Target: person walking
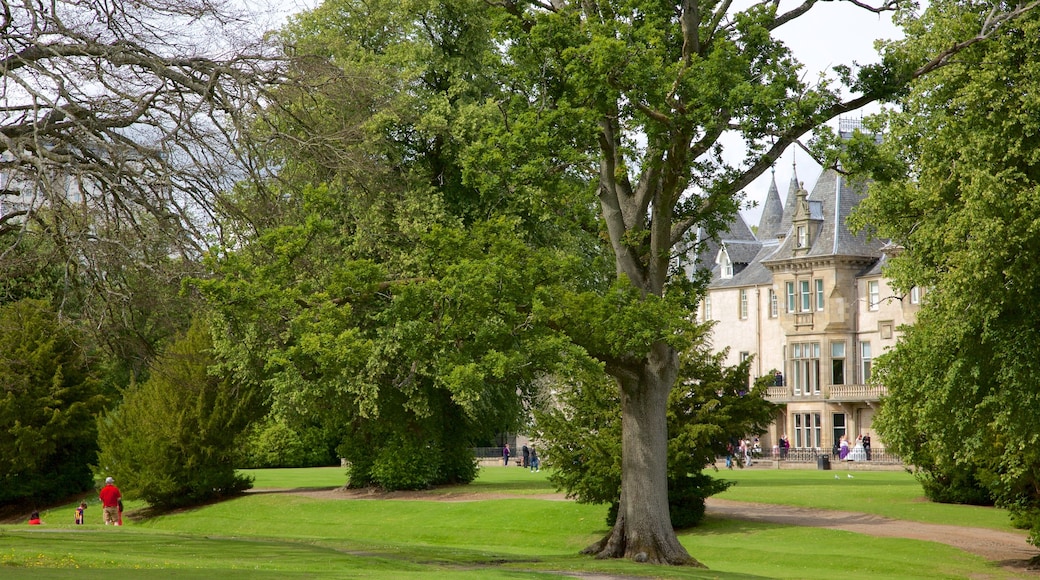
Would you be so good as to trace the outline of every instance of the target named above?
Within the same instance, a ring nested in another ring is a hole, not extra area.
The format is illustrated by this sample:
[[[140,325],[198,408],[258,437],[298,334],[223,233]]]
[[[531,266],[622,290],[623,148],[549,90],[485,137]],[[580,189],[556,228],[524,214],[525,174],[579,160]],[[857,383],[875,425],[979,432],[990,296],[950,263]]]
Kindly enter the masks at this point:
[[[526,444],[522,446],[522,467],[527,468],[530,466],[530,448]]]
[[[865,452],[866,460],[871,460],[871,441],[869,433],[865,433],[862,439],[863,448]]]
[[[529,457],[530,465],[530,470],[534,472],[540,471],[540,461],[536,450],[534,446],[531,446],[530,451],[530,459]]]
[[[115,486],[113,477],[106,477],[105,486],[100,490],[99,495],[103,508],[103,516],[105,525],[121,525],[121,521],[120,506],[122,497],[119,488]]]
[[[503,455],[504,465],[508,467],[510,455],[510,451],[508,443],[505,443],[503,447]]]

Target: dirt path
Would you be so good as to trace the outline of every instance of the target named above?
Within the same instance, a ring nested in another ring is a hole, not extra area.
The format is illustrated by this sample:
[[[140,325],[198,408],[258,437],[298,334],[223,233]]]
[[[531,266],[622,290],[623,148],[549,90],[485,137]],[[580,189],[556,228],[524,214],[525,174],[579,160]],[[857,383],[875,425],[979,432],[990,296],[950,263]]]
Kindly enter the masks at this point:
[[[1029,560],[1038,554],[1038,550],[1027,543],[1027,533],[924,523],[891,519],[876,515],[853,512],[813,509],[779,505],[738,502],[709,497],[706,503],[708,514],[719,517],[841,530],[880,537],[892,537],[922,540],[946,544],[998,563],[1002,566],[1020,571],[1028,571],[1040,577],[1040,571],[1030,568]]]
[[[875,536],[915,539],[946,544],[983,557],[1007,569],[1040,577],[1040,570],[1030,566],[1030,559],[1038,555],[1038,550],[1027,543],[1025,532],[1006,531],[914,522],[855,512],[814,509],[780,505],[730,501],[716,498],[710,498],[706,501],[708,514],[716,517],[841,530]],[[336,489],[254,490],[253,493],[289,493],[321,499],[379,499],[445,501],[475,501],[491,499],[537,499],[566,501],[563,494],[493,496],[486,493],[377,492],[369,490]]]

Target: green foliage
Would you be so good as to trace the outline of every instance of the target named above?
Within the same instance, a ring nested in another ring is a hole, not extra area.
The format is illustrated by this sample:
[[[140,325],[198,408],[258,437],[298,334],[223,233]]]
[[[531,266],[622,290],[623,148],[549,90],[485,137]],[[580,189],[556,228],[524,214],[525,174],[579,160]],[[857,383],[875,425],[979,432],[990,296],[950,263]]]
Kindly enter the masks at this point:
[[[250,427],[243,438],[238,464],[239,468],[291,468],[328,466],[339,463],[335,450],[341,436],[318,426],[292,427],[284,420],[270,415],[266,420],[255,423]]]
[[[115,476],[125,497],[143,499],[154,506],[167,507],[198,504],[215,498],[234,494],[250,487],[250,480],[234,472],[235,441],[260,411],[258,393],[211,373],[214,361],[208,325],[197,319],[186,334],[168,347],[150,368],[151,376],[145,383],[131,386],[118,407],[97,419],[99,452],[95,471],[98,477]]]
[[[748,387],[749,360],[730,368],[723,367],[724,354],[712,354],[702,342],[698,347],[688,351],[682,356],[680,384],[670,393],[668,415],[668,495],[672,525],[679,529],[696,525],[704,518],[704,499],[723,491],[730,485],[703,472],[717,457],[726,453],[726,446],[732,439],[763,431],[772,419],[773,407],[763,396],[770,380],[768,376],[752,388]],[[536,430],[545,455],[552,458],[551,481],[573,498],[586,503],[611,503],[607,524],[613,525],[617,513],[621,482],[621,435],[620,398],[617,387],[597,369],[590,367],[580,376],[584,379],[556,389],[556,398],[543,409],[536,411]]]
[[[100,411],[104,403],[101,393],[101,382],[92,370],[81,345],[81,339],[77,332],[59,319],[47,302],[28,298],[0,306],[0,427],[5,435],[0,440],[0,504],[26,499],[42,502],[89,489],[93,482],[89,467],[96,451],[94,414]]]
[[[1040,391],[1035,387],[1040,365],[1040,317],[1033,305],[1040,288],[1040,273],[1035,266],[1040,259],[1040,125],[1035,114],[1040,66],[1034,57],[1040,47],[1040,18],[1035,11],[1002,26],[988,41],[972,45],[952,62],[913,86],[900,111],[885,116],[889,130],[881,150],[905,170],[901,175],[882,175],[861,209],[860,221],[875,224],[879,233],[906,248],[892,261],[889,273],[899,288],[923,287],[924,303],[915,325],[907,329],[896,350],[878,359],[876,379],[890,389],[876,424],[888,447],[923,470],[927,482],[955,484],[967,493],[977,485],[1031,526],[1031,542],[1040,542],[1037,514],[1040,507],[1040,440],[1035,421],[1040,412]],[[908,39],[907,50],[929,53],[974,29],[989,16],[985,8],[953,2],[932,3]]]
[[[915,475],[921,484],[926,497],[935,502],[988,506],[994,505],[993,495],[989,490],[979,479],[969,466],[961,465],[952,465],[945,471],[941,471],[939,467],[927,466],[920,466]]]

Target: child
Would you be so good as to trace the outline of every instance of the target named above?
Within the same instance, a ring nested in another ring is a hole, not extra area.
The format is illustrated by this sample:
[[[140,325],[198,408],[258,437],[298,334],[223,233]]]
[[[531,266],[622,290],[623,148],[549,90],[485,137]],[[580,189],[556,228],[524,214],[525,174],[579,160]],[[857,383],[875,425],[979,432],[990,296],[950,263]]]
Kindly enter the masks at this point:
[[[84,518],[84,513],[87,506],[86,502],[82,502],[76,509],[75,522],[76,525],[83,525],[85,521]]]
[[[39,512],[37,511],[33,511],[28,522],[29,525],[41,525],[42,523]]]

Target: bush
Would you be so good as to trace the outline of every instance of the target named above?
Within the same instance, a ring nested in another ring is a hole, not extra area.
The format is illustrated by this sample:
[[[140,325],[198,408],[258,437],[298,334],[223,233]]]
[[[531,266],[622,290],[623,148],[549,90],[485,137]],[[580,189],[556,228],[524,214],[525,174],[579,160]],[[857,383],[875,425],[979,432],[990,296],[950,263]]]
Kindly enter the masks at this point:
[[[915,476],[921,484],[926,497],[935,502],[984,506],[993,506],[995,501],[991,491],[983,484],[979,480],[974,472],[963,466],[956,466],[946,470],[935,468],[918,470]]]
[[[91,372],[74,330],[61,323],[49,304],[43,301],[27,299],[0,307],[0,427],[4,434],[0,441],[0,503],[28,500],[43,502],[90,489],[94,483],[89,468],[96,451],[96,432],[93,416],[102,409],[101,383]]]
[[[315,467],[333,465],[339,461],[335,453],[334,437],[318,426],[295,429],[284,421],[274,417],[270,417],[250,429],[244,441],[239,466],[245,468]]]
[[[236,474],[234,467],[235,441],[260,411],[257,393],[240,388],[209,372],[213,363],[210,336],[205,325],[196,321],[186,335],[175,342],[152,364],[149,381],[131,387],[125,394],[121,405],[98,420],[100,450],[96,470],[98,477],[114,475],[126,497],[143,499],[152,505],[164,508],[196,504],[239,492],[251,486],[251,480]]]
[[[476,461],[472,453],[472,443],[469,437],[470,427],[460,411],[451,405],[445,405],[444,411],[421,419],[406,412],[393,419],[385,417],[380,420],[363,420],[355,421],[344,442],[339,448],[339,454],[349,462],[348,487],[377,486],[387,490],[409,490],[424,489],[441,484],[464,484],[474,480],[477,473]]]

